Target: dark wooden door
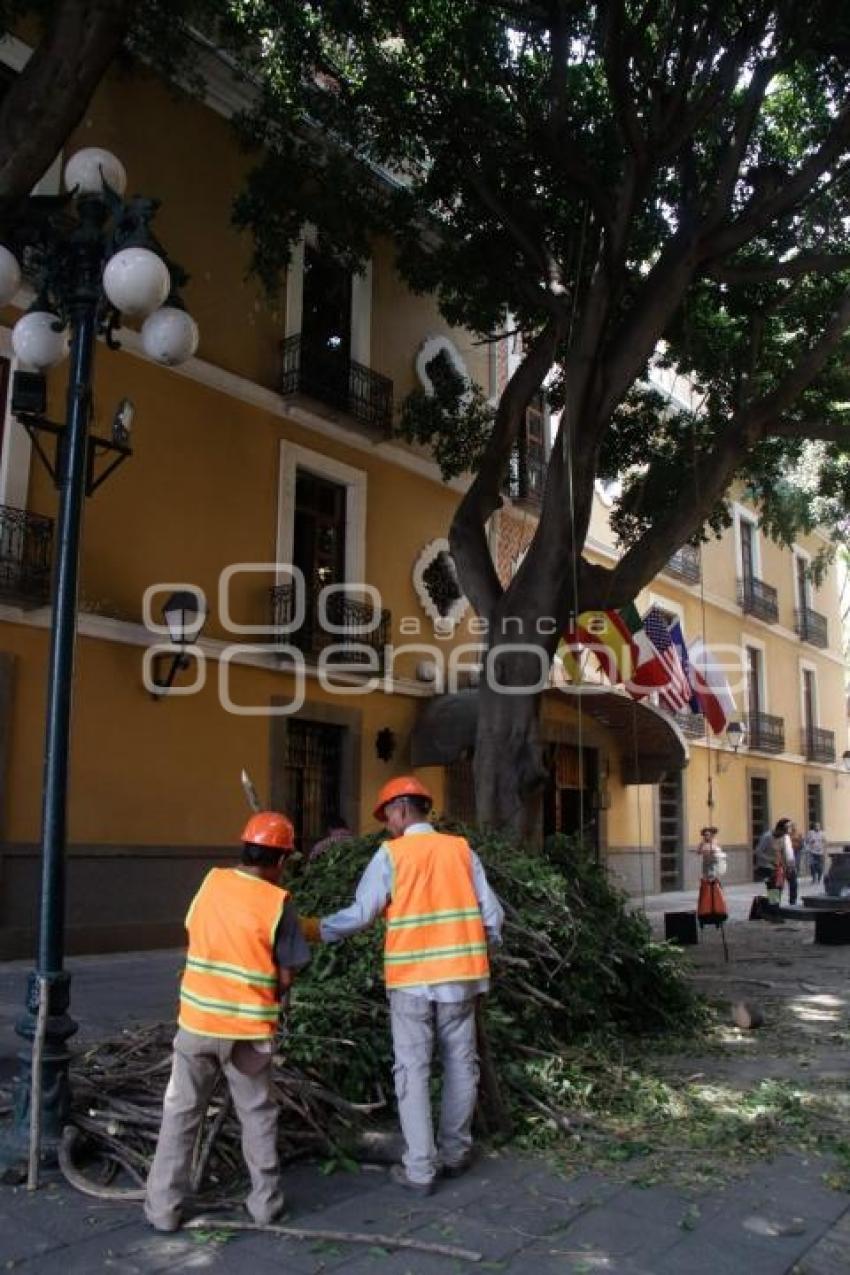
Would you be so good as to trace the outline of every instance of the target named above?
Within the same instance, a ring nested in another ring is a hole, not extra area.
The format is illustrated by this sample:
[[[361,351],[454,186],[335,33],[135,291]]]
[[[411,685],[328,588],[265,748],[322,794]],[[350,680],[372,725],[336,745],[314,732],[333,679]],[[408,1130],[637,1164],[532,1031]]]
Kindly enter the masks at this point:
[[[682,888],[683,838],[683,797],[681,773],[677,772],[665,776],[658,787],[659,831],[659,882],[661,891],[674,891]]]

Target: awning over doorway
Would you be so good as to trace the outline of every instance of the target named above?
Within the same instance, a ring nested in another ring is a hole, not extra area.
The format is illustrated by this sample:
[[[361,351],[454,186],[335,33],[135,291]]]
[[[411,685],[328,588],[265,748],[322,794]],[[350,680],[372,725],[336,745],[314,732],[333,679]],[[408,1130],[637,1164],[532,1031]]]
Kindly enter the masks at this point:
[[[560,702],[592,719],[612,735],[612,746],[619,755],[621,779],[626,784],[657,784],[667,772],[683,770],[689,761],[688,747],[684,736],[676,723],[652,705],[640,703],[614,690],[578,696],[560,690],[556,693]],[[469,690],[439,696],[427,702],[421,710],[411,736],[411,760],[414,767],[449,764],[474,747],[478,710],[478,691]],[[540,726],[543,740],[555,740],[558,736],[558,723],[545,716]]]

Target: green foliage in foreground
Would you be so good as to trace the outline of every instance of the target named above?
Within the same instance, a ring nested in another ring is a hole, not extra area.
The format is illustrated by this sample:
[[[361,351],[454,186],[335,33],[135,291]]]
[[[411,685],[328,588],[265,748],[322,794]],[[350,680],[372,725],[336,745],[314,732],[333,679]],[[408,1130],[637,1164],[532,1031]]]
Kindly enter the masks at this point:
[[[594,1105],[596,1086],[575,1063],[575,1049],[583,1046],[619,1062],[626,1041],[672,1033],[691,1037],[706,1021],[706,1010],[684,980],[678,951],[653,941],[646,919],[626,910],[626,899],[580,846],[564,838],[549,839],[545,856],[493,835],[465,830],[484,863],[491,883],[505,906],[504,948],[494,961],[492,991],[487,1004],[488,1037],[500,1079],[520,1121],[530,1127],[541,1119],[542,1106],[562,1112]],[[299,982],[292,1022],[291,1055],[293,1062],[319,1070],[327,1083],[355,1101],[388,1091],[392,1062],[382,974],[383,926],[377,923],[371,930],[341,944],[316,948],[311,969]],[[336,844],[293,885],[301,913],[325,915],[351,901],[356,881],[381,839],[373,835]]]

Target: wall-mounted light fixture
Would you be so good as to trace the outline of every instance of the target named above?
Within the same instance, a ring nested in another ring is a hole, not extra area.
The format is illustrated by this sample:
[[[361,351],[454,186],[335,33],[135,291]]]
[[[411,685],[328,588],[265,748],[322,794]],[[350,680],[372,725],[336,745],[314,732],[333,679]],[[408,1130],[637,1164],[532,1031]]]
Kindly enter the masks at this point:
[[[195,642],[204,624],[206,615],[199,607],[199,599],[194,592],[185,590],[172,593],[163,605],[162,612],[172,642],[175,647],[184,647]],[[167,693],[173,684],[178,671],[189,667],[190,659],[183,651],[176,651],[171,655],[158,655],[154,658],[152,668],[152,682],[158,688],[152,697],[157,700]]]
[[[375,746],[377,757],[382,761],[387,762],[391,760],[394,755],[396,748],[396,737],[393,731],[389,727],[385,727],[376,732],[375,742]]]
[[[727,741],[733,754],[737,755],[738,751],[746,736],[746,725],[740,721],[732,721],[727,725],[726,732]],[[728,758],[725,763],[721,763],[721,754],[718,749],[716,767],[718,774],[725,773],[729,764]]]

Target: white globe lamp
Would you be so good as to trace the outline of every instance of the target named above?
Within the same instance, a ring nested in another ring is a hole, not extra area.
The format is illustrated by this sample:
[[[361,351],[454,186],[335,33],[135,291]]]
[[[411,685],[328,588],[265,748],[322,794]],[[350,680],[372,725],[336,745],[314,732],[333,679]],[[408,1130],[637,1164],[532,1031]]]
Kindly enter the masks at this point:
[[[149,249],[139,246],[133,246],[122,249],[109,259],[104,270],[103,284],[108,300],[124,315],[130,317],[141,317],[149,315],[163,304],[170,290],[170,274],[162,258]]]
[[[0,243],[0,306],[4,306],[10,302],[17,292],[21,281],[21,272],[19,264],[13,253]]]
[[[76,191],[77,195],[102,195],[105,183],[119,195],[123,195],[127,184],[126,172],[123,165],[117,157],[105,149],[93,147],[83,149],[75,153],[66,164],[64,174],[66,188],[70,191]]]
[[[61,362],[67,356],[69,341],[67,328],[56,331],[56,326],[60,322],[56,314],[48,311],[32,311],[22,316],[15,325],[12,331],[12,345],[14,353],[21,363],[39,370],[45,370]]]
[[[166,366],[175,366],[188,360],[196,352],[199,340],[199,331],[195,320],[184,310],[176,306],[164,305],[145,320],[141,330],[143,348],[150,358]]]

